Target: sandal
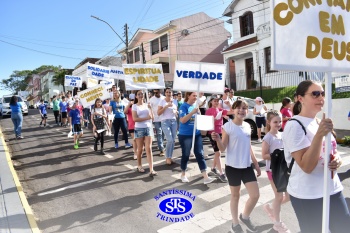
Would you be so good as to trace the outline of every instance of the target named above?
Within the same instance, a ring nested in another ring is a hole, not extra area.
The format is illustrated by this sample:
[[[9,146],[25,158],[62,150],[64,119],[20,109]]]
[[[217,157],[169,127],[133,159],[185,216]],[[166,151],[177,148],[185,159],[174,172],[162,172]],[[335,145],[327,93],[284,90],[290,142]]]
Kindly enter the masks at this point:
[[[137,172],[141,173],[145,173],[145,170],[141,167],[137,167]]]
[[[149,173],[150,178],[151,177],[156,176],[159,174],[153,170],[153,171]]]

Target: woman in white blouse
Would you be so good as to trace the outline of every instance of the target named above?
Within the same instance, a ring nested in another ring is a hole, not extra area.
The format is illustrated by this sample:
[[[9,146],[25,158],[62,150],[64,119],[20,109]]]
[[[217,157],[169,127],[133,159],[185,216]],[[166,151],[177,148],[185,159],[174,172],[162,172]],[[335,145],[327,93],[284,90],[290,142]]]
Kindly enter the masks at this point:
[[[136,141],[137,147],[137,162],[138,164],[137,171],[144,174],[145,170],[142,167],[142,163],[141,159],[143,149],[143,145],[145,145],[146,154],[150,169],[149,176],[155,176],[158,174],[153,169],[153,165],[152,142],[151,134],[152,126],[152,121],[154,117],[149,104],[144,103],[144,94],[142,90],[136,91],[136,97],[135,102],[132,107],[132,113],[133,119],[135,123],[134,136]]]

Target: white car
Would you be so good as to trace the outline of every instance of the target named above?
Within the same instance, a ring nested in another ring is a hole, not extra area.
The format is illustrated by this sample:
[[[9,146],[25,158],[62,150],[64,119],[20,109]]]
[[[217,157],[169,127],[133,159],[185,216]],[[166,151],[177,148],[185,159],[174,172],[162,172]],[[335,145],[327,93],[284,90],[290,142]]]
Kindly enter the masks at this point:
[[[12,95],[5,95],[2,97],[1,106],[1,113],[2,117],[11,116],[10,100],[11,100]],[[18,99],[18,102],[21,103],[22,107],[23,107],[22,112],[23,115],[28,115],[28,107],[24,101],[23,98],[17,95],[16,95]]]

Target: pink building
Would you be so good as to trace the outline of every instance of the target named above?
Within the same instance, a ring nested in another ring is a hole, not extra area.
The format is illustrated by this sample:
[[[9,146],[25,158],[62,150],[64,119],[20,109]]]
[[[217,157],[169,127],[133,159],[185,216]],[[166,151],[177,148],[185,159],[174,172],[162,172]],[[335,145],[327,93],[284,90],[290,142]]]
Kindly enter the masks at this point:
[[[139,29],[137,31],[129,42],[128,51],[128,57],[126,57],[126,47],[118,51],[123,57],[123,64],[127,63],[127,59],[130,64],[140,64],[144,63],[151,64],[162,64],[165,81],[173,81],[175,60],[184,61],[203,62],[212,63],[224,63],[223,57],[221,53],[228,45],[228,39],[232,35],[224,28],[224,21],[209,17],[206,13],[201,12],[196,14],[173,20],[161,27],[155,30]]]

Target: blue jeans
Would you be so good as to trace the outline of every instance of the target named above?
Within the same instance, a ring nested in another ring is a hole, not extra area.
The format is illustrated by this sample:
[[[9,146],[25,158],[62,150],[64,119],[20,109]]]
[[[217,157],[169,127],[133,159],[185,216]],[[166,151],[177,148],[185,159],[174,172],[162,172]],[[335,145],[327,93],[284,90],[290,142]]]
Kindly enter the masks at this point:
[[[114,132],[114,139],[115,143],[118,143],[118,137],[120,128],[121,128],[125,142],[126,143],[128,143],[128,137],[127,128],[126,119],[124,118],[114,118],[113,124]]]
[[[302,233],[318,233],[322,232],[322,216],[323,200],[322,198],[316,199],[301,199],[290,196],[292,206],[295,212],[299,223],[300,229]],[[350,226],[350,217],[348,207],[342,192],[340,192],[330,196],[329,229],[330,227],[331,232],[340,233],[345,233],[349,232]]]
[[[191,150],[192,142],[192,135],[178,135],[178,136],[182,151],[181,164],[181,169],[183,172],[186,171],[187,167],[187,163],[188,163]],[[202,172],[206,171],[207,166],[204,157],[203,149],[202,138],[200,134],[199,134],[195,136],[194,147],[194,153],[196,157],[197,162],[199,166],[200,171]]]
[[[176,136],[177,128],[177,124],[176,119],[168,119],[161,122],[162,129],[165,135],[167,141],[166,146],[166,158],[172,158],[172,156],[174,149]]]
[[[157,141],[158,147],[160,151],[164,151],[163,138],[163,132],[161,126],[161,122],[153,122],[156,132]]]
[[[17,136],[21,136],[22,125],[23,121],[23,116],[21,112],[17,113],[11,113],[11,119],[14,125],[14,132],[16,136],[17,138]]]
[[[84,126],[86,127],[88,126],[88,122],[90,122],[91,118],[91,113],[89,108],[84,108],[83,110],[83,114],[84,120],[87,120],[87,122],[84,122]]]

